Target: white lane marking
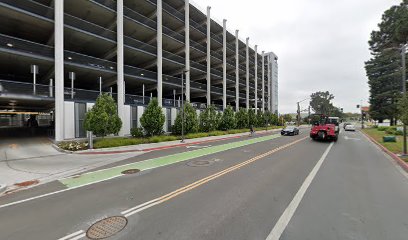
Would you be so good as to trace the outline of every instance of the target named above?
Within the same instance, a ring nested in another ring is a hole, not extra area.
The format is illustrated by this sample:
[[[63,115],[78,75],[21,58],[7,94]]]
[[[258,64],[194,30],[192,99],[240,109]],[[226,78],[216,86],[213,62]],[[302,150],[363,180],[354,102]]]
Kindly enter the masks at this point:
[[[269,234],[266,240],[279,240],[294,214],[306,192],[323,163],[332,147],[334,143],[332,142],[328,147],[307,177],[298,191],[279,219]]]
[[[2,205],[0,205],[0,209],[7,207],[12,206],[34,200],[61,193],[72,190],[95,184],[107,181],[123,176],[124,175],[118,175],[109,178],[100,180],[75,187],[65,189],[37,196],[26,199],[21,200]],[[101,171],[105,171],[107,169],[103,169],[99,170],[87,173],[80,175],[84,175]],[[122,165],[112,168],[122,167],[130,165],[135,163],[130,163]],[[153,167],[151,168],[147,168],[142,171],[144,171],[156,168],[157,167]],[[60,179],[57,180],[60,181],[68,178],[72,178],[72,176]],[[139,162],[137,163],[141,163],[152,159],[148,159]],[[277,139],[275,138],[273,139],[269,139],[272,140]],[[167,155],[170,156],[174,156],[172,155]],[[268,141],[270,140],[265,140]]]
[[[190,145],[185,147],[188,149],[193,148],[207,148],[212,146],[210,145],[204,146],[196,145]]]
[[[76,237],[82,234],[84,234],[84,231],[82,230],[78,230],[80,231],[75,232],[64,237],[57,239],[60,240],[66,240],[70,239],[74,237]]]
[[[34,200],[61,193],[68,191],[73,190],[87,186],[110,180],[119,177],[123,175],[118,175],[120,176],[116,176],[98,181],[93,182],[79,186],[65,189],[37,196],[21,200],[15,202],[7,203],[9,204],[0,205],[0,209],[7,207]],[[148,170],[147,168],[146,170]]]
[[[80,235],[70,239],[68,240],[78,240],[85,237],[87,235],[84,233]]]
[[[152,203],[158,200],[159,200],[159,198],[155,198],[155,199],[149,201],[142,204],[138,205],[134,207],[121,212],[121,214],[123,214],[124,215],[137,209],[143,207]]]

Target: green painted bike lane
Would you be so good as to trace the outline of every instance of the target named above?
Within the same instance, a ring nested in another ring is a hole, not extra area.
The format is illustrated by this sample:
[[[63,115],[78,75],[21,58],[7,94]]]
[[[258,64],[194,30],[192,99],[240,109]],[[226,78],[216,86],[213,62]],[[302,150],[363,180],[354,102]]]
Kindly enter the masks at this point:
[[[59,180],[63,184],[67,187],[70,188],[78,187],[110,179],[121,176],[123,171],[131,169],[138,169],[141,171],[160,167],[200,157],[233,149],[245,146],[270,140],[280,137],[281,136],[276,134],[236,142],[210,147],[200,149],[156,158],[133,163],[110,168],[87,173],[77,176],[75,176]]]

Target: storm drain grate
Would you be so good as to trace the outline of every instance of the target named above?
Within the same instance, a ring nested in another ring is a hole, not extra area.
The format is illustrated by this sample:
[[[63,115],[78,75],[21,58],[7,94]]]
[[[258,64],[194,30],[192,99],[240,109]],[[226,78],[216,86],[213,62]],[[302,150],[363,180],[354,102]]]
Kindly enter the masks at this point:
[[[134,174],[140,172],[140,170],[138,169],[128,169],[121,172],[123,174]]]
[[[87,231],[86,236],[90,239],[104,239],[112,236],[123,230],[126,226],[128,221],[127,222],[127,218],[120,216],[112,216],[114,217],[109,217],[101,220],[93,224]]]

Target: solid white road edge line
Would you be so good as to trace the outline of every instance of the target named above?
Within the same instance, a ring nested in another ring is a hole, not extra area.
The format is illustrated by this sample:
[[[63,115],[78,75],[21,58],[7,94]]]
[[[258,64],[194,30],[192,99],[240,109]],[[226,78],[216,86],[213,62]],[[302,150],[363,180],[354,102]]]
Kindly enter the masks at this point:
[[[84,232],[83,230],[79,230],[79,231],[73,233],[59,239],[57,240],[66,240],[70,239],[74,237],[77,237],[79,235],[84,233]]]
[[[323,163],[332,147],[334,143],[333,141],[328,147],[307,177],[294,197],[281,216],[269,234],[266,240],[279,240],[294,214],[306,192]]]
[[[78,240],[85,237],[87,235],[84,233],[80,235],[70,239],[68,240]]]
[[[120,177],[122,175],[117,175],[119,176],[116,176],[98,181],[93,182],[79,186],[70,188],[68,188],[45,194],[21,200],[15,202],[7,203],[9,204],[0,205],[0,209],[26,202],[42,198],[65,192],[76,189],[91,185],[106,181],[116,178]]]
[[[123,176],[121,175],[117,175],[119,176],[114,176],[109,178],[93,182],[82,185],[76,187],[68,188],[45,194],[29,198],[13,202],[2,205],[0,205],[0,209],[19,204],[38,199],[69,191],[87,186],[103,182],[117,178]],[[153,167],[151,168],[147,168],[142,171],[144,171],[156,168],[157,167]],[[134,163],[129,163],[127,164],[121,165],[121,167],[133,164]],[[93,171],[96,172],[105,170],[107,169],[100,169],[102,170]],[[147,159],[139,162],[143,162],[149,160],[151,159]],[[67,178],[63,178],[58,180],[59,181]],[[169,155],[167,156],[171,156],[173,155]],[[85,175],[87,174],[83,174],[81,175]],[[69,178],[71,177],[66,177]]]

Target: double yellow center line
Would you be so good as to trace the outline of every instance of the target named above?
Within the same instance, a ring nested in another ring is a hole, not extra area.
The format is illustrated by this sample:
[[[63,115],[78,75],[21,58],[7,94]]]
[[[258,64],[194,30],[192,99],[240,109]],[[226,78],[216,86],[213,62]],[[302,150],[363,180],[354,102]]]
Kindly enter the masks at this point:
[[[167,194],[152,200],[129,209],[120,213],[127,217],[128,217],[149,208],[167,201],[183,193],[187,192],[200,186],[208,182],[218,178],[226,174],[239,169],[242,167],[247,165],[281,150],[285,149],[304,140],[309,137],[305,137],[300,139],[267,152],[257,156],[238,164],[221,171],[192,183]]]

